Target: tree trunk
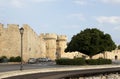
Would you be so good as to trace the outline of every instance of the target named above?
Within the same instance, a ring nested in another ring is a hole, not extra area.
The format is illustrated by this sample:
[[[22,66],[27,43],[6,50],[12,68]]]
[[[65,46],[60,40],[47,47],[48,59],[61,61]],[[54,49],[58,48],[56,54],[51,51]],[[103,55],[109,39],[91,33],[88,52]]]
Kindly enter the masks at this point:
[[[90,56],[90,59],[92,59],[92,56]]]
[[[103,53],[104,58],[103,56],[104,60],[106,58],[105,53],[104,51]]]

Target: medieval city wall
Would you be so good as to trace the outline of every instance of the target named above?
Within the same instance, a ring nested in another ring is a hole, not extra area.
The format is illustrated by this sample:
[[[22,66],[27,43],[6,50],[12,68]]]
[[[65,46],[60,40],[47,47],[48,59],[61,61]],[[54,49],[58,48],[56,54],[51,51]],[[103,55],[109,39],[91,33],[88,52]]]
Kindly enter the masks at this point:
[[[7,56],[8,58],[14,56],[12,57],[20,56],[21,54],[21,36],[19,30],[19,25],[15,24],[7,24],[7,25],[6,29],[3,24],[0,24],[0,56]],[[31,27],[26,24],[23,25],[24,30],[23,39],[23,59],[24,61],[28,61],[29,58],[33,58],[46,57],[45,52],[46,54],[45,43],[42,43],[44,42],[40,40],[43,39],[39,37],[33,30],[34,29],[29,28]]]
[[[75,51],[77,52],[67,52],[62,54],[61,57],[64,58],[68,58],[72,59],[76,57],[86,57],[84,58],[89,59],[89,56],[82,53]]]
[[[23,25],[24,30],[23,41],[24,39],[23,44],[23,51],[24,53],[23,54],[24,58],[23,56],[24,60],[28,60],[30,58],[36,58],[43,57],[43,53],[44,53],[46,52],[41,50],[43,49],[40,49],[40,44],[41,46],[40,41],[40,37],[34,32],[32,28],[30,28],[30,26],[26,24]]]
[[[10,24],[6,25],[9,27],[6,28],[5,29],[3,24],[0,24],[0,56],[6,56],[7,54],[7,57],[15,56],[19,56],[20,54],[20,37],[19,26],[16,24]]]
[[[99,58],[103,58],[115,60],[115,59],[120,60],[120,50],[116,49],[117,50],[114,50],[110,52],[111,51],[106,51],[105,53],[101,53],[93,56],[92,58],[95,59]]]
[[[24,30],[23,37],[23,59],[26,63],[27,62],[29,58],[47,58],[45,57],[52,59],[50,60],[55,60],[57,58],[69,58],[80,57],[84,57],[88,59],[90,57],[86,55],[78,52],[69,52],[65,53],[64,51],[67,46],[66,43],[67,45],[67,36],[63,35],[51,34],[49,33],[37,35],[35,32],[29,25],[25,24],[23,26]],[[0,24],[0,57],[3,56],[7,56],[8,58],[14,56],[14,57],[22,55],[21,54],[21,36],[19,30],[19,25],[15,24],[7,24],[7,25],[6,29],[3,24]],[[120,60],[120,50],[114,50],[111,52],[105,52],[104,56],[102,53],[101,53],[94,56],[93,57],[94,59],[102,57],[101,58],[115,59],[116,58]]]
[[[22,27],[24,28],[23,39],[23,59],[25,62],[28,61],[29,58],[45,58],[47,57],[55,61],[57,53],[56,55],[57,50],[56,49],[58,48],[57,43],[58,43],[60,48],[62,48],[59,51],[60,57],[62,52],[63,54],[65,47],[66,49],[66,45],[67,37],[64,35],[59,35],[59,36],[55,34],[49,34],[49,33],[37,35],[33,29],[32,28],[31,29],[29,25],[25,24]],[[21,54],[21,36],[19,30],[19,25],[15,24],[8,24],[6,28],[5,29],[3,24],[0,24],[0,56],[7,56],[8,58],[14,56],[14,57],[22,55]],[[59,42],[56,41],[58,40]]]

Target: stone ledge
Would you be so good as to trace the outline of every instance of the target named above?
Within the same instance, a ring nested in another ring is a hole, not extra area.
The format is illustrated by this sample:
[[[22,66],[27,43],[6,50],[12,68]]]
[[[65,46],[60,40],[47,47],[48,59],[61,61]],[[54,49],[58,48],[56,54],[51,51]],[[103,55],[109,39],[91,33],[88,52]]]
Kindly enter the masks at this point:
[[[66,71],[77,70],[83,70],[87,69],[85,70],[90,69],[95,69],[108,68],[113,68],[120,67],[119,65],[101,65],[93,66],[95,65],[91,66],[81,66],[83,67],[79,66],[70,66],[66,67],[54,68],[48,68],[40,69],[36,69],[24,70],[20,71],[16,70],[18,71],[14,71],[4,72],[0,73],[0,79],[9,77],[14,76],[23,75],[37,73],[50,72],[62,71]]]

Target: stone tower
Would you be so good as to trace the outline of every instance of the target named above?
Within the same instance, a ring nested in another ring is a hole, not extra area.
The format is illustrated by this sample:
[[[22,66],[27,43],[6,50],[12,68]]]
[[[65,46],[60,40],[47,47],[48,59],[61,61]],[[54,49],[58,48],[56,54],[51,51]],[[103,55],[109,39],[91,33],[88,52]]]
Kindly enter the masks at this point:
[[[67,46],[66,44],[67,40],[67,36],[63,35],[59,35],[57,38],[57,43],[56,41],[57,45],[57,50],[56,48],[57,52],[57,58],[61,58],[64,53],[64,51]]]
[[[44,34],[40,34],[39,36],[39,40],[40,46],[39,44],[40,53],[41,51],[40,57],[46,58],[46,44],[43,38],[44,36]]]
[[[46,57],[50,58],[51,60],[55,60],[56,58],[56,45],[57,35],[55,34],[50,34],[48,33],[44,35],[44,39],[46,43]]]

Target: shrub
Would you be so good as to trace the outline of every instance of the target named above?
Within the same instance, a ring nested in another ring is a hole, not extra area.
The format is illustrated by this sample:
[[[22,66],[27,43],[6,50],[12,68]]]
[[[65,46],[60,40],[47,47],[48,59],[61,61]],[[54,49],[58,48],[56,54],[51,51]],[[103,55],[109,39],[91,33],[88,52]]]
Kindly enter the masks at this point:
[[[55,60],[56,62],[56,64],[61,65],[70,65],[72,59],[62,58],[60,59]]]
[[[57,59],[56,62],[56,64],[61,65],[85,65],[86,63],[85,64],[85,59],[81,58],[68,59],[66,58],[60,58],[62,59]]]
[[[99,64],[98,62],[99,65],[106,64],[112,64],[112,60],[108,59],[105,59],[102,58],[98,59]]]
[[[107,64],[111,64],[113,62],[109,59],[105,59],[101,58],[97,59],[89,59],[85,60],[84,58],[76,58],[72,59],[60,58],[62,59],[57,59],[56,62],[56,64],[61,65],[83,65],[87,64],[88,65],[100,65]]]
[[[2,61],[1,56],[0,58],[0,64]]]
[[[90,59],[86,60],[86,63],[89,65],[100,65],[107,64],[111,64],[113,62],[109,59],[106,59],[100,58],[98,59]]]
[[[85,65],[86,63],[85,59],[83,58],[74,58],[73,61],[73,65]]]
[[[89,59],[85,61],[87,62],[86,63],[89,65],[97,65],[98,63],[97,59]]]
[[[15,62],[15,57],[10,57],[9,62]]]
[[[6,56],[2,56],[1,58],[0,56],[0,63],[7,62],[8,62],[8,58]]]
[[[19,56],[15,57],[10,57],[9,62],[21,62],[21,57]]]
[[[15,57],[15,62],[21,62],[21,58],[22,57],[19,56]]]

